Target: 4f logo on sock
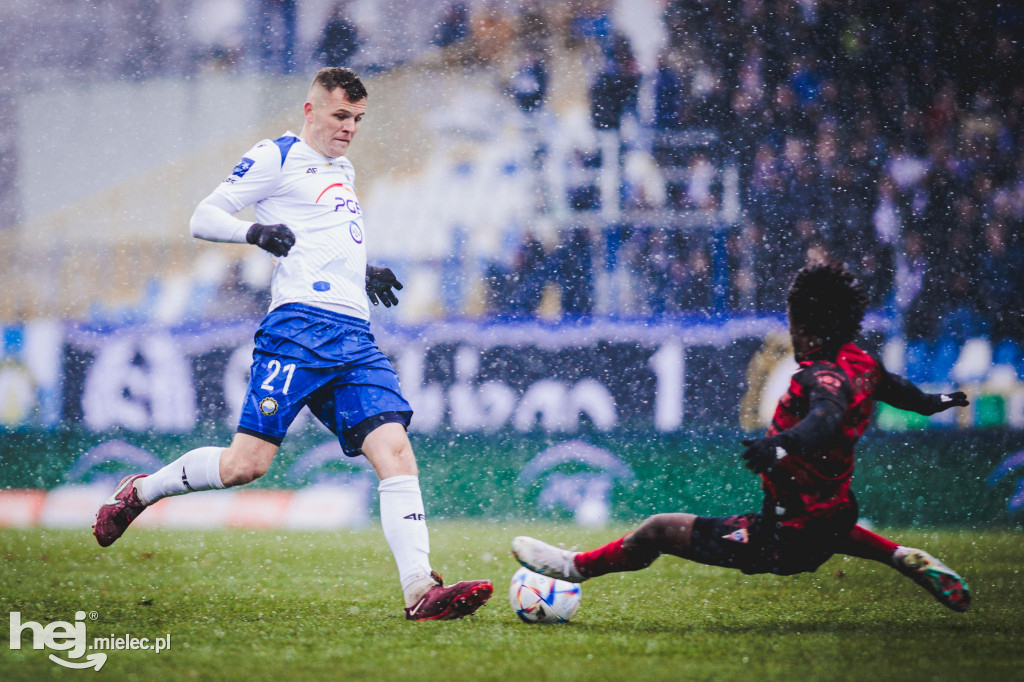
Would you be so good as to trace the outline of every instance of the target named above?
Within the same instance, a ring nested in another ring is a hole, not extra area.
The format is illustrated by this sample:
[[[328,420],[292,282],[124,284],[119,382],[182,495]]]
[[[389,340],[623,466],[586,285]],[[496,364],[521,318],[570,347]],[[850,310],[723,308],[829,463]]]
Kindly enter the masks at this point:
[[[403,517],[403,518],[408,520],[421,521],[425,520],[425,515],[422,513],[412,513]]]

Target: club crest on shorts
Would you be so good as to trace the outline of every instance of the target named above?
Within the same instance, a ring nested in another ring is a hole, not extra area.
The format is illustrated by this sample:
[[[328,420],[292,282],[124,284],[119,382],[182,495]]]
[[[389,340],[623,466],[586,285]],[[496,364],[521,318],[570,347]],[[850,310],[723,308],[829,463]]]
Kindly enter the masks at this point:
[[[259,403],[259,409],[264,415],[269,416],[275,414],[278,409],[278,402],[273,398],[268,396],[262,399]]]
[[[747,528],[741,528],[721,537],[724,539],[731,541],[745,544],[749,542],[749,534]]]

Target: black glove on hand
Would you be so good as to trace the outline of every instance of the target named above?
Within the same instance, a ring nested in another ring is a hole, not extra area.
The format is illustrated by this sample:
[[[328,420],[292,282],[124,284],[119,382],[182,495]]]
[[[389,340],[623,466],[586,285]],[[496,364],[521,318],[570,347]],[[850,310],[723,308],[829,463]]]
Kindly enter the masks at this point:
[[[960,391],[947,394],[930,394],[932,404],[930,410],[923,414],[932,415],[944,411],[953,407],[964,407],[969,405],[966,394]]]
[[[387,308],[398,304],[397,296],[392,289],[402,290],[403,286],[389,267],[378,267],[367,265],[366,269],[365,284],[369,300],[376,306],[381,302]]]
[[[788,454],[776,438],[762,438],[754,440],[743,440],[742,444],[748,448],[742,453],[746,468],[756,474],[769,473],[780,458],[778,450],[782,449],[783,457]]]
[[[282,257],[286,256],[291,248],[295,243],[295,236],[291,229],[283,224],[265,225],[254,223],[247,232],[246,239],[248,243],[256,245],[275,256]]]

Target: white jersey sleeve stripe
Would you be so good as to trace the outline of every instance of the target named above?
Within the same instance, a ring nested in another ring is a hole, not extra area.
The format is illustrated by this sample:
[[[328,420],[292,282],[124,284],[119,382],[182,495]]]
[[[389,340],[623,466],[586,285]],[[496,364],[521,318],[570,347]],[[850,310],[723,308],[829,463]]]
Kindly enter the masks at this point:
[[[245,243],[248,230],[252,222],[237,219],[232,215],[236,209],[228,198],[215,192],[203,200],[196,208],[190,222],[190,230],[193,237],[209,241],[237,243]]]

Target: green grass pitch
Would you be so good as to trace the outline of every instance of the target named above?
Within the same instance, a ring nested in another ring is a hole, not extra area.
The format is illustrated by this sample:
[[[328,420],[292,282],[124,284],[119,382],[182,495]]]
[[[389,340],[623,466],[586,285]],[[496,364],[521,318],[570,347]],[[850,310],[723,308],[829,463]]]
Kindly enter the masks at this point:
[[[432,562],[448,579],[491,578],[496,585],[495,597],[473,617],[461,621],[408,623],[403,618],[395,566],[378,527],[339,532],[238,531],[194,532],[133,529],[113,547],[100,550],[88,531],[0,530],[0,611],[20,611],[22,622],[74,621],[76,611],[94,612],[96,620],[85,620],[89,638],[109,635],[157,638],[172,635],[168,651],[110,651],[101,671],[64,669],[47,659],[48,651],[31,649],[31,633],[25,633],[21,650],[0,646],[0,680],[39,680],[77,676],[125,680],[511,680],[1024,680],[1024,542],[1017,531],[886,530],[896,540],[931,551],[965,575],[975,595],[969,614],[949,612],[915,584],[886,567],[858,559],[835,557],[815,573],[793,577],[753,576],[664,557],[646,571],[606,576],[584,584],[582,606],[571,624],[538,626],[520,623],[508,606],[508,582],[517,567],[508,550],[510,538],[521,533],[588,548],[627,532],[628,526],[585,530],[558,524],[446,521],[431,525]]]

